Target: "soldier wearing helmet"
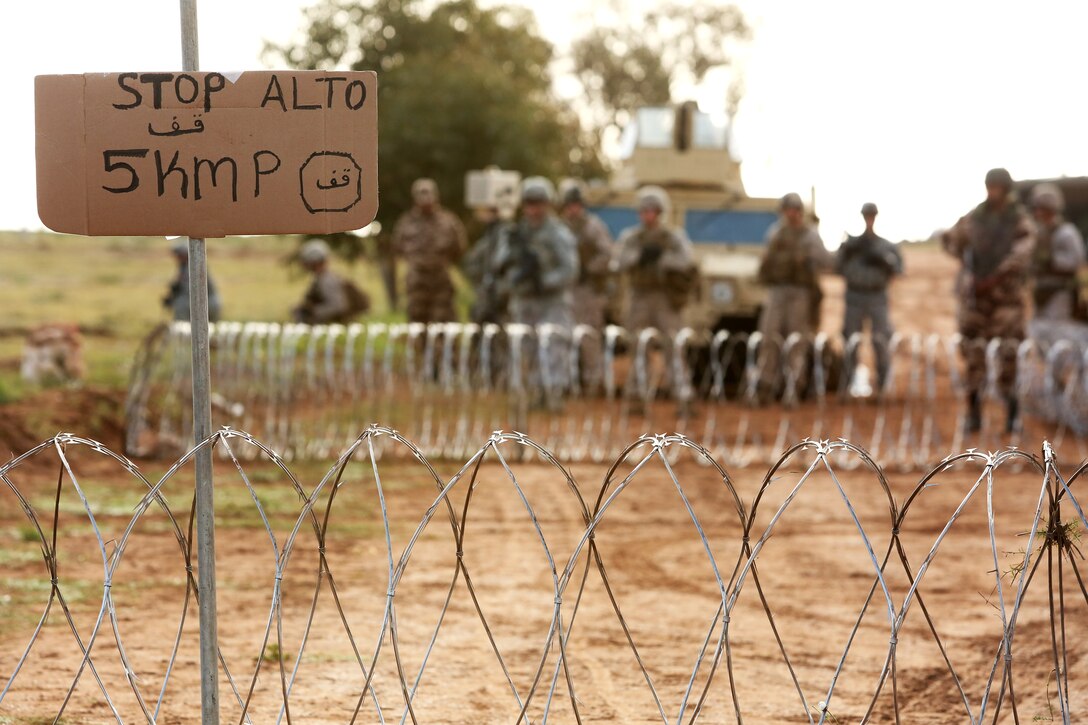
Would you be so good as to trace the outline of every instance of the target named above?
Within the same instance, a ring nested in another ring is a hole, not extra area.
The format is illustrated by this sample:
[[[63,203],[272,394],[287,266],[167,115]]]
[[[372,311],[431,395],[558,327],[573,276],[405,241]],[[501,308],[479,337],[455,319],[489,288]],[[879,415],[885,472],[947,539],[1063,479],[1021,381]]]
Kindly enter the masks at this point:
[[[617,268],[625,279],[628,293],[625,326],[632,334],[651,327],[658,330],[671,345],[682,328],[683,309],[697,283],[697,269],[691,242],[682,230],[673,228],[667,221],[671,203],[666,190],[656,186],[646,186],[637,191],[639,224],[622,231],[618,241]],[[671,380],[680,415],[689,415],[692,392],[687,379]],[[641,392],[629,383],[629,397],[635,398]]]
[[[369,309],[369,298],[353,283],[332,271],[329,263],[330,249],[323,240],[312,240],[304,244],[299,253],[299,261],[313,276],[301,303],[292,310],[292,321],[313,325],[350,322],[355,316]]]
[[[1077,288],[1076,272],[1086,261],[1083,237],[1075,226],[1063,218],[1064,200],[1061,190],[1055,184],[1043,183],[1034,188],[1031,199],[1037,234],[1031,265],[1031,276],[1034,305],[1034,320],[1067,321],[1073,319],[1075,311]]]
[[[561,198],[559,210],[560,217],[575,237],[579,260],[579,278],[573,289],[574,309],[574,323],[602,331],[605,325],[605,314],[612,283],[610,268],[614,254],[614,243],[606,225],[599,217],[586,209],[581,186],[574,183],[566,189]],[[587,374],[584,382],[590,386],[596,386],[602,378],[601,363],[601,344],[599,338],[586,341],[584,349],[583,366]]]
[[[694,283],[695,260],[691,243],[683,231],[672,227],[667,220],[671,202],[663,188],[648,185],[638,191],[638,211],[640,223],[623,231],[618,240],[618,270],[625,277],[629,293],[625,322],[627,329],[633,332],[653,327],[671,340],[682,327],[682,312]]]
[[[423,178],[415,180],[411,190],[414,207],[399,218],[393,230],[392,243],[394,256],[407,262],[406,286],[407,314],[409,322],[449,322],[457,320],[454,307],[455,291],[449,269],[458,263],[467,249],[467,238],[463,224],[455,215],[441,206],[437,186],[433,180]]]
[[[570,231],[551,213],[556,193],[551,182],[542,177],[529,177],[523,181],[521,193],[521,215],[519,220],[505,229],[499,241],[493,261],[500,290],[509,301],[509,312],[511,321],[537,327],[550,322],[568,333],[573,326],[573,301],[572,290],[579,273],[576,242]],[[569,377],[565,340],[552,337],[546,359],[549,374],[542,379],[550,385],[534,403],[546,405],[553,410],[561,406],[561,397],[568,387]]]
[[[889,368],[888,344],[893,333],[889,312],[887,289],[893,277],[902,274],[902,258],[894,244],[874,233],[874,225],[878,210],[873,202],[862,205],[861,214],[866,225],[863,234],[849,237],[840,247],[836,255],[836,265],[846,284],[843,335],[846,340],[861,332],[868,321],[877,369],[877,389],[883,391]],[[855,359],[849,359],[848,363],[847,380],[851,377]]]
[[[1035,235],[1034,225],[1014,194],[1012,177],[1006,169],[998,168],[989,171],[985,178],[987,198],[940,237],[946,251],[961,261],[961,269],[957,281],[959,329],[963,339],[961,345],[966,367],[967,407],[964,428],[967,433],[979,432],[982,424],[981,404],[986,375],[986,349],[990,340],[1001,340],[997,386],[1006,403],[1006,432],[1012,432],[1019,427],[1019,404],[1015,394],[1017,346],[1025,338],[1027,281],[1032,259]]]
[[[819,310],[823,295],[819,283],[819,273],[832,267],[832,260],[819,234],[806,218],[803,201],[797,193],[788,193],[780,201],[780,218],[767,232],[758,274],[760,280],[767,288],[766,300],[761,310],[758,328],[763,337],[759,357],[760,377],[758,395],[763,402],[778,397],[784,376],[781,367],[781,350],[788,337],[795,332],[807,337],[814,335],[819,324]]]

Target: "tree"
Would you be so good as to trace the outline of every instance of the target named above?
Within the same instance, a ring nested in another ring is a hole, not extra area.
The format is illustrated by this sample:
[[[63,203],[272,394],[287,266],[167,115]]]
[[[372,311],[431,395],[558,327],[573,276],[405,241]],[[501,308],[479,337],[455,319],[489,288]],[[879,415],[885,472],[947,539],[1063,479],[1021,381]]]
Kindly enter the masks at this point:
[[[598,174],[602,167],[596,149],[580,126],[577,116],[558,102],[552,91],[550,68],[554,57],[553,46],[539,35],[533,16],[527,9],[502,6],[481,8],[475,0],[454,0],[438,4],[417,0],[327,0],[305,11],[305,28],[298,43],[266,46],[266,59],[300,69],[374,70],[378,71],[380,224],[383,238],[391,232],[394,220],[410,206],[410,184],[419,176],[436,179],[445,205],[463,213],[464,173],[490,165],[551,177]],[[329,241],[342,251],[358,253],[357,238],[341,235]]]
[[[696,3],[667,2],[647,13],[640,21],[631,22],[620,6],[616,8],[615,23],[594,27],[571,46],[574,72],[584,90],[592,125],[599,138],[608,130],[622,127],[637,107],[662,105],[672,102],[678,84],[698,85],[712,69],[732,66],[732,48],[750,37],[750,29],[737,6]],[[726,108],[734,114],[743,89],[738,75],[726,93]]]

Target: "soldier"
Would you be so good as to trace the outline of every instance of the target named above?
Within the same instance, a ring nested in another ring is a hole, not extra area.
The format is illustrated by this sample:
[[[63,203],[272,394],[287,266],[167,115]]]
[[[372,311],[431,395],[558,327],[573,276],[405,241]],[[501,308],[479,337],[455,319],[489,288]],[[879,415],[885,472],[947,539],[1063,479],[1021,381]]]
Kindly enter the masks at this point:
[[[450,274],[450,267],[458,262],[466,250],[466,232],[460,220],[439,204],[438,191],[435,182],[429,179],[417,179],[412,186],[412,195],[415,206],[398,219],[393,232],[393,251],[396,256],[406,260],[408,267],[406,279],[407,314],[409,322],[450,322],[456,320],[454,287]]]
[[[500,291],[508,296],[511,321],[534,326],[540,333],[539,326],[546,323],[557,325],[568,334],[573,326],[572,289],[578,277],[578,254],[573,234],[551,214],[551,206],[554,202],[554,188],[548,180],[541,177],[529,177],[523,182],[521,195],[522,205],[522,218],[501,236],[494,260]],[[545,362],[551,387],[545,390],[547,405],[554,410],[562,404],[559,397],[568,386],[567,348],[561,336],[550,341],[549,353]]]
[[[1032,289],[1034,300],[1034,319],[1048,321],[1068,321],[1074,318],[1077,290],[1077,269],[1085,263],[1084,240],[1076,227],[1063,219],[1064,200],[1061,190],[1053,184],[1044,183],[1039,185],[1033,190],[1032,205],[1037,231],[1037,237],[1031,264]]]
[[[647,186],[638,191],[638,209],[640,224],[622,231],[618,243],[618,271],[625,276],[629,291],[629,302],[624,326],[633,332],[652,327],[672,341],[682,326],[682,310],[688,299],[694,284],[695,262],[691,243],[683,231],[674,229],[664,221],[669,209],[669,200],[666,192],[658,186]]]
[[[177,263],[177,274],[171,282],[167,292],[162,301],[164,307],[171,311],[175,321],[189,321],[190,317],[189,277],[188,260],[188,244],[180,242],[171,247],[171,252]],[[208,281],[208,314],[210,322],[218,321],[220,314],[220,302],[216,287],[209,274]]]
[[[981,429],[981,395],[986,375],[986,345],[992,338],[1002,339],[997,386],[1007,405],[1006,432],[1014,432],[1019,424],[1019,407],[1014,388],[1016,377],[1016,350],[1025,333],[1027,275],[1033,254],[1034,230],[1031,221],[1013,193],[1013,182],[1008,170],[997,168],[989,171],[984,179],[988,198],[941,235],[942,244],[947,252],[961,260],[962,265],[957,281],[959,330],[962,336],[961,351],[965,360],[968,410],[964,430],[971,434]]]
[[[613,241],[607,228],[598,216],[586,210],[581,188],[573,185],[564,193],[560,209],[561,217],[576,239],[579,259],[580,276],[573,292],[575,324],[588,326],[599,332],[605,327],[605,312],[609,297],[610,267],[613,256]],[[601,341],[599,337],[585,342],[583,363],[586,373],[584,383],[594,388],[601,380]]]
[[[878,210],[874,203],[865,203],[860,210],[866,226],[862,235],[848,237],[836,254],[837,271],[844,277],[846,284],[843,334],[846,340],[861,332],[867,319],[869,324],[877,372],[877,390],[882,391],[886,382],[889,366],[888,345],[893,331],[889,316],[887,288],[893,277],[902,274],[903,268],[901,256],[895,246],[875,233],[874,225]],[[847,379],[851,379],[856,359],[848,360]]]
[[[806,221],[803,201],[797,193],[788,193],[780,201],[781,218],[767,231],[764,252],[758,271],[759,280],[767,287],[766,299],[761,311],[758,328],[763,337],[758,362],[760,370],[759,399],[764,402],[777,396],[782,379],[781,350],[786,339],[795,332],[807,337],[813,335],[819,326],[820,306],[823,297],[818,278],[820,272],[831,267],[833,261],[816,229]]]
[[[329,266],[329,247],[323,240],[311,240],[302,247],[299,256],[300,262],[314,276],[301,304],[292,310],[292,319],[296,322],[314,325],[335,323],[346,324],[359,314],[369,310],[369,299],[356,285],[332,271]]]
[[[473,287],[475,298],[470,309],[470,320],[478,324],[501,324],[507,321],[508,316],[507,309],[508,303],[500,287],[495,265],[495,258],[500,240],[507,231],[510,223],[507,212],[499,207],[479,208],[476,213],[477,219],[485,225],[483,234],[473,245],[462,261],[462,271]]]
[[[697,270],[691,243],[683,232],[668,225],[669,198],[665,190],[655,186],[646,186],[638,191],[638,209],[640,224],[622,231],[619,240],[618,269],[627,281],[629,297],[625,325],[630,332],[635,333],[647,328],[656,328],[669,342],[670,348],[682,326],[682,312],[697,281]],[[678,412],[681,417],[690,416],[692,391],[688,380],[681,378],[683,370],[672,370],[679,379],[670,380],[679,407]],[[639,392],[634,385],[628,385],[629,397],[637,397]],[[637,403],[632,409],[638,411]]]

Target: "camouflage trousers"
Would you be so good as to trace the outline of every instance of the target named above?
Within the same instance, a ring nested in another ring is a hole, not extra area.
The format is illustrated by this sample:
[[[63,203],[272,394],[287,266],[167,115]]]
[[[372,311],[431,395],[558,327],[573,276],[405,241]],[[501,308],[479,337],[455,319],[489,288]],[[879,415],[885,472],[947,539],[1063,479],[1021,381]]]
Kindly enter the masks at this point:
[[[893,331],[890,320],[887,295],[885,291],[871,292],[860,292],[847,290],[845,297],[845,310],[843,328],[843,336],[847,342],[854,335],[862,332],[866,321],[869,322],[871,340],[875,357],[878,390],[883,388],[890,367],[889,344]],[[846,380],[852,379],[857,356],[861,349],[855,349],[853,355],[846,360]]]
[[[407,314],[409,322],[429,323],[434,322],[452,322],[457,320],[455,308],[455,290],[448,272],[444,270],[432,271],[409,268],[406,280]]]
[[[987,349],[991,340],[1000,338],[1002,342],[998,350],[997,365],[997,390],[1004,398],[1014,394],[1017,372],[1017,347],[1026,335],[1026,309],[1022,300],[1008,296],[973,295],[960,300],[959,327],[962,338],[961,349],[965,364],[965,386],[969,394],[981,392],[986,387],[987,367]]]
[[[694,392],[684,370],[676,368],[674,364],[674,345],[677,333],[683,328],[682,313],[673,306],[665,290],[641,289],[632,292],[625,321],[625,327],[633,337],[631,343],[633,350],[637,344],[637,335],[644,329],[653,328],[660,332],[665,341],[664,348],[665,358],[662,362],[666,366],[665,385],[678,401],[690,401]],[[641,393],[637,384],[637,365],[632,365],[627,386],[627,397],[634,398],[640,397]],[[646,360],[640,363],[650,367],[652,361]]]
[[[573,315],[570,295],[560,294],[535,297],[516,297],[511,299],[510,307],[513,322],[532,326],[536,331],[531,348],[532,359],[524,361],[528,366],[528,386],[531,391],[537,391],[543,394],[542,401],[549,407],[557,407],[561,402],[562,397],[570,387],[570,336],[573,325]],[[558,333],[546,338],[540,326],[551,323],[559,328]]]
[[[581,384],[591,390],[599,387],[603,378],[602,362],[603,358],[603,339],[601,335],[605,324],[605,309],[607,302],[606,297],[591,285],[582,284],[575,287],[573,291],[573,317],[575,325],[584,325],[592,328],[598,332],[598,336],[587,336],[581,344],[580,357],[582,376]]]
[[[647,328],[655,328],[671,341],[683,326],[680,312],[673,307],[669,300],[667,293],[663,290],[648,290],[640,289],[632,292],[625,321],[625,326],[631,333]]]
[[[795,332],[807,337],[813,335],[813,293],[808,287],[795,285],[776,285],[768,288],[765,302],[759,320],[758,329],[763,337],[758,356],[759,382],[762,397],[777,396],[784,377],[782,353],[786,339]]]

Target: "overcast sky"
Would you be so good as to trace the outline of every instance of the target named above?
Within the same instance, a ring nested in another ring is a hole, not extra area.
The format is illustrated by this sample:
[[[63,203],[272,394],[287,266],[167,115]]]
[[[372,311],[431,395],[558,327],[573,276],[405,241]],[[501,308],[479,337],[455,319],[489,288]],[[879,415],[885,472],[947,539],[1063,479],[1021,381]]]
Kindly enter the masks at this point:
[[[777,197],[794,190],[806,197],[814,186],[823,237],[834,246],[845,231],[858,231],[860,204],[871,199],[882,208],[877,228],[892,240],[926,237],[936,228],[948,225],[983,196],[982,179],[986,169],[1003,164],[1018,178],[1088,174],[1088,146],[1083,138],[1088,104],[1080,76],[1087,64],[1083,39],[1088,31],[1088,3],[1048,0],[1032,2],[921,0],[885,2],[874,0],[744,0],[739,3],[754,27],[754,36],[742,59],[747,91],[736,122],[736,147],[743,161],[742,174],[750,195]],[[7,60],[0,72],[0,81],[9,99],[0,127],[2,142],[0,229],[38,229],[34,183],[33,75],[40,74],[180,69],[179,13],[177,0],[63,0],[51,3],[4,3]],[[264,39],[287,40],[299,25],[305,0],[206,0],[199,4],[201,66],[205,70],[261,69],[259,54]],[[591,2],[522,2],[536,10],[544,34],[563,47],[574,30],[592,21]],[[697,95],[709,111],[724,95],[725,78],[718,78]]]

